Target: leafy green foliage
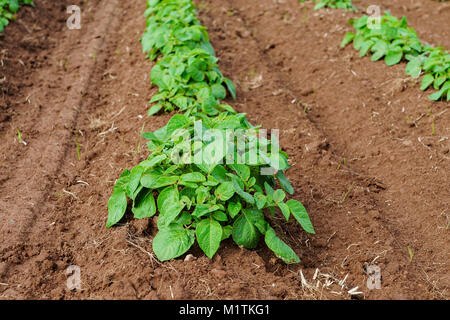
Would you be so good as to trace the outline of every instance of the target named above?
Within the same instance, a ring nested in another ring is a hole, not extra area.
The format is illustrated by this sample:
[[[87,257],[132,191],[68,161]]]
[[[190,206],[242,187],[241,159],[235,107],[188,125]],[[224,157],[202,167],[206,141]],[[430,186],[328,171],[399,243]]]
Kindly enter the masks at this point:
[[[446,101],[450,101],[450,53],[442,47],[438,47],[434,48],[430,46],[426,46],[422,55],[415,57],[408,57],[409,62],[406,68],[406,73],[415,78],[419,77],[423,71],[424,75],[421,84],[421,90],[426,90],[431,86],[438,91],[430,95],[429,98],[436,101],[446,97]]]
[[[342,9],[354,11],[356,12],[357,10],[353,5],[351,0],[314,0],[316,3],[314,9],[317,10],[325,7],[337,9]],[[299,0],[299,2],[305,2],[305,0]]]
[[[317,3],[314,8],[316,10],[325,7],[333,8],[338,9],[342,9],[354,11],[358,11],[357,10],[354,6],[353,7],[352,0],[316,0]]]
[[[5,27],[8,25],[9,21],[15,19],[15,15],[18,11],[21,6],[24,5],[31,5],[33,4],[33,0],[0,0],[0,33],[2,33]]]
[[[133,201],[131,210],[138,219],[158,214],[158,225],[161,235],[154,241],[154,250],[160,260],[172,259],[187,251],[193,243],[190,231],[195,231],[197,242],[208,257],[213,257],[223,240],[231,236],[236,243],[247,248],[255,248],[258,244],[261,236],[271,229],[262,210],[279,208],[285,215],[287,221],[291,214],[308,233],[315,233],[304,207],[296,200],[286,201],[286,192],[291,192],[292,188],[288,180],[282,175],[284,189],[275,189],[280,175],[261,175],[261,168],[274,165],[270,152],[279,152],[278,168],[282,171],[289,168],[286,154],[271,145],[270,141],[260,138],[259,145],[267,146],[267,153],[258,148],[256,161],[248,165],[239,163],[250,163],[251,142],[242,146],[238,143],[239,135],[232,136],[228,141],[224,140],[227,134],[241,130],[260,130],[250,125],[243,114],[230,115],[224,112],[214,118],[199,114],[190,116],[179,114],[173,116],[166,126],[154,132],[145,133],[151,156],[130,171],[126,170],[117,181],[109,203],[108,228],[120,221],[125,212],[126,202],[125,195]],[[300,261],[282,241],[274,236],[271,232],[265,239],[270,248],[287,263]],[[210,150],[218,150],[225,145],[226,141],[231,153],[220,153],[211,158]],[[202,133],[195,132],[195,121],[201,120]],[[171,238],[170,248],[164,248],[162,239]],[[226,158],[232,153],[235,160],[229,164]],[[214,129],[214,139],[204,139]],[[192,161],[200,156],[201,162]]]
[[[181,111],[190,113],[200,111],[212,116],[224,111],[235,112],[231,106],[220,103],[220,99],[225,99],[228,91],[235,100],[236,94],[235,85],[222,75],[217,65],[217,61],[205,27],[201,26],[196,16],[197,11],[190,0],[171,0],[165,1],[149,0],[146,13],[147,21],[146,30],[141,40],[144,51],[152,61],[163,56],[152,69],[151,78],[152,83],[158,86],[161,91],[149,102],[156,103],[149,111],[149,115],[157,114],[162,109],[167,112],[177,109]]]
[[[448,102],[450,99],[450,55],[443,47],[434,48],[430,46],[424,46],[419,40],[416,32],[409,26],[405,17],[400,20],[386,12],[381,18],[379,27],[369,24],[369,17],[365,16],[355,20],[350,20],[350,22],[356,30],[356,33],[347,33],[341,43],[341,48],[353,42],[355,49],[359,50],[361,57],[371,53],[371,60],[374,61],[384,59],[387,65],[394,65],[399,63],[403,60],[408,61],[405,72],[413,77],[418,78],[424,71],[425,75],[422,81],[421,89],[425,90],[433,84],[434,89],[440,90],[428,97],[433,100],[438,100],[446,96]]]
[[[387,65],[393,65],[399,63],[406,55],[417,56],[423,51],[423,47],[417,36],[416,32],[412,28],[408,27],[406,18],[404,17],[400,20],[387,13],[381,17],[381,22],[378,28],[369,24],[369,16],[364,16],[359,19],[349,21],[356,30],[356,34],[350,33],[347,34],[341,44],[341,48],[352,42],[355,48],[360,51],[360,57],[364,56],[370,52],[372,53],[371,61],[376,61],[384,58]]]
[[[157,0],[149,0],[147,3],[147,10],[145,14],[147,19],[146,30],[141,40],[144,52],[147,53],[150,59],[154,60],[161,55],[168,55],[186,49],[191,50],[201,48],[213,55],[214,51],[209,41],[209,37],[205,27],[201,26],[199,21],[196,17],[197,11],[191,0],[167,0],[163,1]]]

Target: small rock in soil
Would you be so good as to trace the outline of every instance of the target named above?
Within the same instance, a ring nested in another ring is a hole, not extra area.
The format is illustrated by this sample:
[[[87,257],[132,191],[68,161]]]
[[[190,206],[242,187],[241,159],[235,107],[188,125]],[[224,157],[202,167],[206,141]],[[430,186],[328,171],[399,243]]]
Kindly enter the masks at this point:
[[[227,274],[227,272],[223,270],[215,268],[211,270],[211,273],[216,277],[220,279],[223,279]]]
[[[191,254],[189,254],[185,257],[184,261],[187,262],[188,262],[196,260],[196,257]]]

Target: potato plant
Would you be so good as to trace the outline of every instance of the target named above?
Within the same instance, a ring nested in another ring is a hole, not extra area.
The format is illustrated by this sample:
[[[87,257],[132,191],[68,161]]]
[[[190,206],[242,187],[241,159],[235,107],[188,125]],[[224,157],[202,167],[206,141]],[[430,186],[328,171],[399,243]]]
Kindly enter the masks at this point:
[[[355,49],[359,50],[361,57],[371,53],[371,60],[374,61],[384,59],[385,63],[390,66],[400,63],[402,61],[408,61],[405,72],[414,77],[419,77],[422,73],[426,73],[422,81],[421,89],[425,90],[433,84],[434,89],[439,91],[429,96],[430,99],[437,100],[447,97],[448,102],[450,99],[450,54],[442,47],[434,48],[428,45],[423,45],[419,39],[415,30],[408,26],[407,18],[398,19],[387,12],[381,18],[379,25],[374,25],[368,16],[364,16],[359,19],[351,19],[350,22],[357,31],[354,33],[347,33],[341,43],[341,47],[345,47],[348,44],[352,42]]]
[[[196,9],[190,0],[147,0],[147,28],[141,40],[144,51],[151,60],[158,60],[151,72],[151,80],[160,90],[149,102],[154,103],[148,114],[153,115],[162,110],[183,112],[173,116],[163,128],[144,134],[150,153],[148,158],[130,170],[126,169],[115,183],[113,193],[108,202],[108,229],[116,224],[125,216],[130,200],[130,209],[136,219],[150,218],[156,215],[158,232],[153,241],[153,251],[161,262],[176,258],[187,252],[196,241],[208,257],[212,258],[219,248],[222,241],[230,237],[240,246],[251,249],[257,246],[261,237],[272,251],[286,263],[296,263],[300,260],[293,250],[277,236],[267,217],[279,209],[287,222],[292,215],[308,234],[315,232],[305,208],[298,200],[286,200],[286,193],[293,195],[294,190],[283,171],[289,168],[288,157],[280,148],[277,141],[268,140],[260,129],[251,125],[244,114],[239,114],[229,105],[221,102],[229,92],[235,100],[236,92],[234,84],[220,72],[206,29],[202,27],[196,17]]]
[[[151,60],[154,60],[161,55],[165,56],[178,51],[182,48],[192,49],[199,48],[203,49],[214,56],[214,50],[209,41],[209,37],[205,27],[201,26],[199,21],[196,17],[197,11],[191,0],[168,0],[170,1],[151,0],[147,1],[148,8],[145,13],[146,21],[146,29],[144,34],[141,39],[144,51]]]
[[[194,243],[196,239],[200,247],[211,259],[219,248],[221,242],[231,236],[236,244],[252,249],[258,245],[260,237],[264,237],[267,246],[286,263],[295,263],[300,261],[294,251],[277,236],[265,217],[265,209],[274,214],[277,207],[288,221],[293,216],[307,233],[315,232],[304,206],[296,200],[286,200],[286,193],[293,194],[293,188],[282,171],[289,168],[286,154],[271,144],[269,140],[258,138],[259,129],[251,126],[243,113],[234,115],[223,113],[214,118],[204,115],[190,116],[179,114],[172,117],[166,126],[152,133],[145,133],[151,155],[132,170],[125,170],[116,183],[108,205],[109,213],[107,227],[111,227],[120,221],[126,212],[128,197],[132,202],[131,210],[136,219],[149,218],[158,213],[157,225],[159,230],[153,242],[153,249],[158,258],[163,261],[178,257],[186,252]],[[272,175],[261,175],[261,167],[273,167],[279,169]],[[195,132],[195,121],[201,121],[200,127],[202,132]],[[277,164],[272,161],[274,153],[279,153]],[[252,150],[255,152],[255,162],[250,159]],[[254,134],[238,135],[246,130]],[[215,133],[208,139],[211,129]],[[277,181],[281,187],[276,189]],[[220,150],[232,150],[225,153]],[[247,140],[244,145],[242,139]]]
[[[415,78],[419,77],[423,73],[424,75],[421,84],[421,90],[426,90],[431,86],[438,91],[430,95],[429,98],[435,101],[446,98],[447,101],[450,101],[450,53],[442,47],[436,47],[426,46],[422,55],[415,57],[411,57],[405,72]]]

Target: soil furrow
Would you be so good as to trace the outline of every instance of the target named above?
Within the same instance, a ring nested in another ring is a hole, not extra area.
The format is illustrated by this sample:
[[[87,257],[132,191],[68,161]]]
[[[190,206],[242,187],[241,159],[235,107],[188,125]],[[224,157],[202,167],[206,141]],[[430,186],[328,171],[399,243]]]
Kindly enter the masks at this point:
[[[59,40],[58,47],[49,54],[56,59],[66,59],[66,70],[61,70],[60,65],[55,63],[48,68],[44,68],[33,76],[35,84],[41,78],[41,84],[47,87],[45,91],[38,88],[32,88],[33,93],[29,94],[30,104],[46,100],[46,107],[35,114],[30,130],[36,134],[28,139],[24,154],[18,159],[8,164],[9,177],[0,187],[2,207],[2,211],[9,214],[2,215],[2,252],[4,257],[12,253],[20,255],[23,249],[36,234],[51,232],[53,219],[48,210],[48,200],[53,190],[55,178],[59,175],[67,152],[73,145],[72,139],[77,129],[75,125],[80,111],[84,106],[83,97],[89,89],[91,76],[96,64],[96,56],[101,49],[105,37],[108,33],[114,11],[117,5],[117,1],[102,2],[101,9],[93,7],[83,9],[87,11],[95,9],[95,14],[90,22],[86,22],[85,28],[89,28],[91,33],[82,33],[78,31],[66,30]],[[9,268],[15,264],[6,262],[2,264],[1,277],[6,277],[11,272],[16,272]],[[35,244],[50,247],[51,240],[47,242]],[[22,120],[20,116],[13,120],[18,124]],[[26,269],[30,266],[21,265],[19,269]],[[25,112],[21,117],[28,117]],[[19,192],[11,193],[12,189]]]

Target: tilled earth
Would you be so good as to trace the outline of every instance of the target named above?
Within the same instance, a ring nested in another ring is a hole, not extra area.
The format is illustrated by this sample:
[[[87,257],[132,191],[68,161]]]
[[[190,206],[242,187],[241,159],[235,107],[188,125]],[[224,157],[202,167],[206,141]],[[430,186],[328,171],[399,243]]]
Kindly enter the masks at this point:
[[[327,9],[314,11],[311,3],[300,3],[296,0],[258,0],[197,1],[202,23],[207,26],[223,73],[237,84],[239,100],[228,102],[247,115],[252,123],[280,131],[280,145],[290,155],[292,167],[287,173],[296,191],[294,197],[306,205],[317,232],[314,236],[305,234],[296,223],[285,223],[280,216],[272,221],[281,237],[292,246],[302,260],[301,264],[285,266],[263,244],[255,250],[243,250],[227,239],[212,262],[196,246],[191,252],[195,258],[159,263],[151,251],[151,241],[157,230],[153,220],[133,221],[130,216],[116,228],[106,230],[107,202],[115,180],[125,168],[130,168],[148,156],[141,131],[154,131],[168,122],[170,114],[147,118],[148,101],[157,89],[150,84],[149,75],[152,65],[143,55],[139,39],[145,27],[145,1],[102,0],[89,2],[36,0],[36,8],[24,8],[0,38],[0,297],[4,299],[356,299],[448,299],[449,279],[450,115],[447,102],[432,102],[404,72],[404,64],[393,67],[361,57],[352,47],[338,48],[343,35],[351,29],[346,20],[358,16],[374,1],[353,1],[361,13]],[[449,48],[450,4],[428,0],[420,2],[378,0],[377,5],[397,16],[405,15],[424,42]],[[82,10],[82,30],[66,29],[66,6],[78,3]],[[71,291],[66,287],[67,267],[77,265],[81,272],[81,290]],[[381,289],[370,290],[367,285],[371,265],[381,270]],[[348,291],[356,287],[361,294],[351,296]]]

